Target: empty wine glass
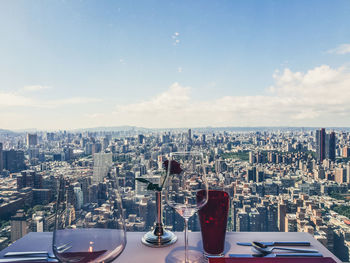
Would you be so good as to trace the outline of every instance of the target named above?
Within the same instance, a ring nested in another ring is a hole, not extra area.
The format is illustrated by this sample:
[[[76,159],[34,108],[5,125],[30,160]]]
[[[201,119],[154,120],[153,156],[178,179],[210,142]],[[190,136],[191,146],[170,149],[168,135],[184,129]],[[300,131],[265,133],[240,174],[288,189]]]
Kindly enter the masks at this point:
[[[77,263],[88,262],[110,262],[121,254],[126,245],[126,233],[121,199],[118,190],[117,182],[111,178],[104,178],[103,182],[91,183],[90,178],[76,177],[67,178],[61,177],[60,180],[56,208],[55,229],[53,235],[53,252],[60,262],[73,262]]]
[[[170,161],[168,162],[167,179],[166,177],[164,192],[168,205],[174,208],[178,214],[184,218],[185,224],[185,256],[184,260],[178,260],[181,262],[193,262],[193,260],[189,259],[188,246],[188,219],[196,213],[199,209],[205,205],[208,199],[208,187],[203,164],[203,155],[198,152],[178,152],[170,154]],[[198,191],[202,191],[201,199],[197,200],[196,196]]]

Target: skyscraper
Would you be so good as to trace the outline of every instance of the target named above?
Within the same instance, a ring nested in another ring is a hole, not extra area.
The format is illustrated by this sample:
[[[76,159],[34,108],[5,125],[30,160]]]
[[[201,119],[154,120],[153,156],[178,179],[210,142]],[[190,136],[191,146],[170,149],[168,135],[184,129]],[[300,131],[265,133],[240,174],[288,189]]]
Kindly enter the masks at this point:
[[[1,142],[0,145],[0,174],[3,170],[3,152],[2,148],[3,146]]]
[[[36,146],[38,144],[37,139],[37,134],[29,134],[28,132],[27,137],[27,145],[28,147],[32,146]]]
[[[329,159],[334,161],[335,159],[336,143],[335,132],[331,132],[331,133],[326,135],[325,144],[325,158]]]
[[[347,169],[344,167],[337,167],[335,170],[335,180],[338,184],[347,183]]]
[[[278,228],[280,232],[285,232],[285,218],[287,209],[286,204],[282,202],[278,204]]]
[[[18,190],[26,187],[32,187],[30,188],[40,189],[42,186],[42,176],[41,174],[37,174],[34,170],[25,170],[20,172],[22,173],[19,175],[17,175],[17,188]]]
[[[242,209],[241,209],[237,212],[236,219],[236,230],[237,232],[241,232],[248,231],[249,229],[249,217],[247,212],[246,212]]]
[[[139,144],[143,144],[144,140],[144,135],[143,134],[139,134],[138,136],[138,140]]]
[[[248,167],[247,170],[247,176],[246,178],[247,182],[254,181],[255,183],[256,179],[256,167],[254,166],[252,167]]]
[[[93,181],[96,182],[102,182],[104,177],[106,177],[112,165],[112,153],[94,153],[93,156],[94,163],[93,174]]]
[[[257,170],[256,173],[256,181],[257,183],[265,181],[264,180],[265,175],[263,170]]]
[[[297,232],[297,219],[295,214],[286,214],[285,221],[285,232]]]
[[[82,207],[84,203],[83,202],[83,194],[82,190],[80,186],[75,186],[73,189],[74,191],[76,203],[75,204],[77,209],[81,209],[81,207]]]
[[[322,162],[325,158],[325,142],[326,136],[325,129],[323,128],[321,129],[316,131],[316,157],[317,161]]]
[[[28,227],[25,214],[23,210],[18,210],[16,214],[17,215],[12,216],[11,219],[11,242],[13,242],[27,234],[28,230]]]
[[[3,168],[11,172],[20,172],[20,171],[25,169],[26,167],[24,160],[25,160],[23,151],[19,151],[11,149],[11,150],[2,151],[3,159]]]

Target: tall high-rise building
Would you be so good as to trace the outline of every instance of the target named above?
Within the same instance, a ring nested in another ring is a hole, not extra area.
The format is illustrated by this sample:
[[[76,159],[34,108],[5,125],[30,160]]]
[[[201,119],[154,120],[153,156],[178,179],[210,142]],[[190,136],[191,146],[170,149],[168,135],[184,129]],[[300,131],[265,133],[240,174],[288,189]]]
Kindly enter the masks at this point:
[[[81,209],[81,207],[82,207],[84,203],[83,202],[83,194],[82,190],[80,186],[76,186],[72,189],[74,190],[75,198],[75,205],[77,209]]]
[[[64,160],[69,162],[70,161],[74,158],[73,148],[67,147],[66,146],[63,150]]]
[[[37,135],[38,134],[29,134],[28,132],[27,137],[27,145],[28,147],[35,146],[38,144]]]
[[[19,239],[28,233],[28,227],[25,214],[23,210],[18,210],[16,214],[17,215],[12,216],[11,219],[11,242],[13,242]]]
[[[324,128],[321,129],[316,131],[316,157],[317,161],[318,161],[322,162],[325,158],[325,147],[326,133]]]
[[[264,231],[263,232],[267,231],[267,210],[266,206],[262,204],[258,204],[256,207],[256,208],[260,215],[260,223],[261,223],[260,227],[260,231]]]
[[[46,139],[49,141],[53,141],[55,136],[55,133],[46,133]]]
[[[206,141],[206,136],[207,135],[203,134],[202,133],[201,138],[202,143],[205,143]]]
[[[188,142],[191,143],[192,141],[192,132],[190,128],[188,131]]]
[[[96,153],[100,153],[102,149],[102,147],[101,143],[97,142],[98,143],[94,143],[92,146],[92,154],[94,155]]]
[[[138,140],[139,144],[143,144],[144,140],[144,135],[143,134],[139,134],[138,136]]]
[[[249,214],[249,231],[256,232],[262,231],[261,230],[261,217],[258,211],[254,208]]]
[[[3,170],[3,146],[1,142],[0,145],[0,174]]]
[[[276,223],[278,220],[278,210],[277,206],[273,205],[269,205],[267,208],[267,231],[270,232],[278,231],[277,225]]]
[[[256,167],[255,166],[247,168],[247,176],[246,178],[247,182],[252,181],[254,181],[255,183],[256,179]]]
[[[249,153],[249,162],[250,164],[254,164],[256,162],[255,158],[255,154],[251,151]]]
[[[41,174],[37,174],[35,171],[31,170],[25,170],[20,172],[22,173],[19,175],[17,175],[17,188],[18,190],[26,187],[30,187],[33,188],[38,189],[42,188],[42,176]]]
[[[257,183],[265,181],[264,180],[265,175],[263,170],[257,170],[256,173],[256,181]]]
[[[316,131],[316,157],[317,161],[321,162],[325,159],[335,160],[336,144],[335,132],[332,132],[328,134],[327,135],[324,128],[321,129]]]
[[[350,148],[348,146],[344,146],[342,149],[342,156],[343,158],[347,158],[350,157]]]
[[[249,218],[248,213],[243,210],[239,210],[236,217],[236,231],[239,232],[244,232],[249,230]]]
[[[335,132],[332,132],[326,135],[325,144],[325,158],[329,159],[334,161],[335,160],[336,144]]]
[[[109,145],[110,141],[108,137],[107,136],[103,138],[102,143],[102,147],[104,151]]]
[[[20,172],[20,171],[25,169],[26,167],[25,163],[24,162],[24,152],[11,149],[12,150],[2,151],[3,159],[3,168],[11,172]]]
[[[215,167],[216,173],[221,173],[227,170],[227,166],[225,161],[221,158],[219,160],[218,158],[215,162]]]
[[[297,219],[295,214],[287,214],[285,218],[285,232],[297,232]]]
[[[345,183],[347,183],[347,172],[346,168],[342,167],[337,167],[335,170],[335,181],[340,184]]]
[[[280,232],[285,232],[285,218],[287,209],[286,204],[282,203],[279,203],[278,206],[278,228]]]
[[[112,153],[105,153],[101,152],[103,153],[94,153],[93,156],[94,165],[93,170],[93,181],[96,182],[102,182],[104,177],[106,177],[109,171],[112,166]]]

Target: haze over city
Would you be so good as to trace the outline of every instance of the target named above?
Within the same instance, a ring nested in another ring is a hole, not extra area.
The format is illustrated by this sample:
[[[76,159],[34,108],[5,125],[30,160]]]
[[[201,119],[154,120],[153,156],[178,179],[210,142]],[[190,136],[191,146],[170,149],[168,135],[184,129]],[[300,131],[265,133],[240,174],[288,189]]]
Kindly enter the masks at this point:
[[[188,246],[197,251],[202,262],[202,251],[216,256],[247,253],[251,256],[268,256],[264,251],[256,250],[256,240],[273,241],[299,241],[320,253],[311,255],[350,263],[350,0],[233,0],[152,0],[148,1],[88,0],[73,1],[59,0],[0,0],[0,262],[7,261],[14,251],[32,252],[24,256],[47,255],[49,261],[57,261],[132,262],[197,262],[183,260],[176,254]],[[277,257],[280,249],[276,249],[273,256]],[[237,241],[249,242],[242,246]]]
[[[150,4],[145,2],[113,1],[56,1],[49,4],[44,1],[0,1],[0,31],[2,35],[0,45],[0,122],[3,129],[23,129],[30,128],[54,130],[108,126],[132,125],[150,128],[196,127],[217,126],[305,126],[309,127],[350,126],[350,75],[349,68],[350,46],[350,5],[348,1],[217,1],[154,1]]]

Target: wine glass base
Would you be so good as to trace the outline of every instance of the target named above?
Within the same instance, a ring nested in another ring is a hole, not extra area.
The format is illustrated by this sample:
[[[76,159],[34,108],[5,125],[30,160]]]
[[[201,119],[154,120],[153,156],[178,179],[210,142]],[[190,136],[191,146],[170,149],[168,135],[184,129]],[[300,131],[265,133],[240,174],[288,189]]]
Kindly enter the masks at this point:
[[[166,230],[164,230],[163,235],[159,236],[155,235],[154,232],[155,231],[150,231],[145,234],[142,238],[141,242],[145,245],[151,247],[156,247],[154,248],[160,247],[164,247],[169,246],[173,244],[177,241],[177,237],[173,232]]]
[[[203,252],[205,258],[209,259],[210,258],[220,258],[224,256],[224,253],[216,254],[212,254],[206,253],[204,250],[204,254]]]
[[[208,261],[204,256],[202,252],[197,250],[192,250],[194,249],[189,248],[188,253],[188,261],[186,262],[185,259],[185,253],[184,249],[182,249],[175,251],[171,252],[170,256],[169,254],[166,261],[166,262],[173,263],[203,263],[207,263]]]

